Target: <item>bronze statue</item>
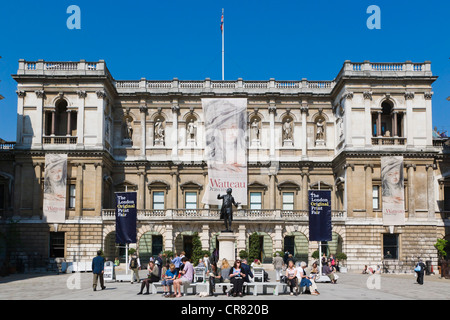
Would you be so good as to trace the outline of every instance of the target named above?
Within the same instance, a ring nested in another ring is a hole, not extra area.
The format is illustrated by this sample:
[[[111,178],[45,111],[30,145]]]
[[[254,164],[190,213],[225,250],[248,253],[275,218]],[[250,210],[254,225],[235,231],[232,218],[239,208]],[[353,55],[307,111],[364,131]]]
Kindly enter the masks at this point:
[[[221,209],[220,218],[220,219],[224,219],[226,231],[224,232],[231,232],[231,225],[233,217],[232,214],[232,205],[236,206],[237,208],[240,203],[235,202],[234,198],[231,194],[233,189],[229,188],[227,190],[227,194],[225,195],[219,195],[218,194],[217,199],[222,199],[223,201]]]

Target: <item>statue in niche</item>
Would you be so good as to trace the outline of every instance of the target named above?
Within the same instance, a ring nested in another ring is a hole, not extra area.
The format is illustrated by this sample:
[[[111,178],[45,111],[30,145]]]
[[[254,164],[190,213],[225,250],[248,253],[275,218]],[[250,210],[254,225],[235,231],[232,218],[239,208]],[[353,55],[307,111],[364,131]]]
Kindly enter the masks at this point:
[[[187,140],[188,144],[195,144],[196,137],[196,133],[197,127],[195,124],[195,123],[194,119],[192,119],[188,122],[187,127]]]
[[[283,145],[288,146],[292,146],[292,132],[293,134],[291,119],[289,118],[287,118],[282,127],[283,131]]]
[[[163,144],[164,142],[164,135],[163,120],[159,118],[156,120],[154,133],[155,139],[155,144]]]
[[[317,129],[316,132],[316,140],[324,140],[324,121],[321,117],[316,124]]]
[[[259,141],[260,137],[260,132],[258,119],[256,118],[254,118],[252,123],[251,124],[251,130],[253,138],[252,139],[254,140]]]
[[[124,130],[123,128],[124,132],[123,134],[124,138],[122,142],[125,145],[132,145],[132,141],[133,131],[132,122],[133,120],[131,116],[127,114],[124,118],[124,122],[123,124]],[[109,129],[107,126],[107,130],[109,131]]]

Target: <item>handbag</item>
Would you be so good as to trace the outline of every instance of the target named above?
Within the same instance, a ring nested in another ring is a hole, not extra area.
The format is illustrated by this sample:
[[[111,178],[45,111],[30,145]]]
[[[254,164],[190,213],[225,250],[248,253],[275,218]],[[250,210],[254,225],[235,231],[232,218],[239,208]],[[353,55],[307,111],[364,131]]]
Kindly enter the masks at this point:
[[[421,266],[419,265],[417,265],[414,270],[416,272],[421,272]]]

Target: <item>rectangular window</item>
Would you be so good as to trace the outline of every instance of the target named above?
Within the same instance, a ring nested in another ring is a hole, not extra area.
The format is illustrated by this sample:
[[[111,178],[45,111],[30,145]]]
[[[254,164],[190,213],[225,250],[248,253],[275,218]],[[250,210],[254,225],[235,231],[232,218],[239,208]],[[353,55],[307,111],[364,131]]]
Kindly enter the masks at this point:
[[[76,198],[76,185],[74,184],[70,184],[69,187],[69,208],[75,208]]]
[[[64,253],[65,243],[65,236],[64,232],[51,232],[50,235],[50,242],[49,246],[50,246],[49,254],[50,258],[63,258],[65,257]]]
[[[283,195],[282,200],[283,210],[294,210],[294,193],[292,192],[284,192]]]
[[[384,259],[398,259],[398,234],[383,234],[383,255]]]
[[[164,204],[164,192],[162,191],[156,191],[154,192],[153,193],[153,209],[156,210],[163,210],[165,209]]]
[[[444,186],[444,211],[450,211],[450,186]]]
[[[262,209],[262,193],[260,192],[251,192],[250,195],[250,209],[253,210],[258,210]]]
[[[373,186],[373,209],[380,209],[380,186]]]
[[[197,207],[197,193],[195,192],[186,192],[185,195],[185,208],[188,209],[196,209]]]

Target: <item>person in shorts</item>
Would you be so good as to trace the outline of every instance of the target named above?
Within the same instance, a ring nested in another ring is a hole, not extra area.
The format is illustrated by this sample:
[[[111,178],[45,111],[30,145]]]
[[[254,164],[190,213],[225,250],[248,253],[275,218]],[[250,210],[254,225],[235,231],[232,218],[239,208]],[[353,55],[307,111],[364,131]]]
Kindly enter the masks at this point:
[[[176,270],[175,266],[172,262],[169,266],[169,269],[165,272],[164,277],[164,281],[163,279],[162,284],[164,292],[163,296],[166,297],[175,297],[175,296],[172,292],[172,287],[174,280],[176,280],[178,275],[178,271]]]
[[[188,285],[193,282],[194,271],[193,266],[187,258],[188,257],[183,257],[182,260],[184,267],[182,271],[180,271],[180,273],[181,277],[173,282],[175,297],[182,297],[181,290],[181,285]]]

